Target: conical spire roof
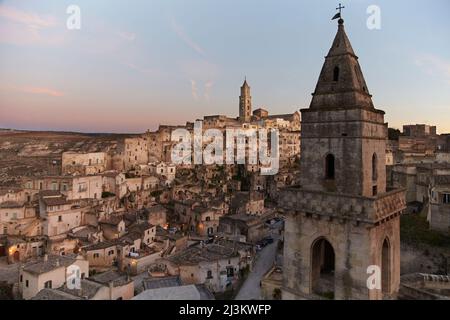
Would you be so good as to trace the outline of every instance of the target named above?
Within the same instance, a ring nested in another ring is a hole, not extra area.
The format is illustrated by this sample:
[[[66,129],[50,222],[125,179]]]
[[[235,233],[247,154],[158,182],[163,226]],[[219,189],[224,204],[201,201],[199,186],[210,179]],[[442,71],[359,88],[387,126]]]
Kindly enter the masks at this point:
[[[350,42],[346,34],[344,27],[343,20],[340,20],[338,26],[338,30],[333,42],[332,46],[329,51],[327,57],[340,55],[345,54],[349,54],[355,56],[355,54],[352,47]]]
[[[311,101],[310,108],[352,108],[356,107],[365,108],[373,108],[373,104],[359,64],[350,42],[345,32],[343,20],[339,19],[338,30],[332,45],[326,57]]]
[[[247,82],[246,78],[245,76],[244,84],[243,82],[242,88],[246,87],[250,87],[249,86]]]

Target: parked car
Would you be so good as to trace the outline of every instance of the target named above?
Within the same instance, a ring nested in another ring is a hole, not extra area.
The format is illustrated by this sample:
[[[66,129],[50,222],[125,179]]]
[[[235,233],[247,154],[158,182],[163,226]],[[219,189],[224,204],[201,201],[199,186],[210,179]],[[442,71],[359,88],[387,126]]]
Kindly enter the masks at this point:
[[[256,246],[258,251],[259,250],[260,250],[265,247],[269,244],[273,243],[274,241],[275,240],[271,237],[267,237],[257,242]]]
[[[274,240],[271,236],[265,238],[262,240],[266,242],[266,246],[267,244],[271,244],[275,241]]]
[[[266,241],[262,240],[261,240],[257,242],[256,245],[256,249],[259,250],[263,249],[268,243]]]

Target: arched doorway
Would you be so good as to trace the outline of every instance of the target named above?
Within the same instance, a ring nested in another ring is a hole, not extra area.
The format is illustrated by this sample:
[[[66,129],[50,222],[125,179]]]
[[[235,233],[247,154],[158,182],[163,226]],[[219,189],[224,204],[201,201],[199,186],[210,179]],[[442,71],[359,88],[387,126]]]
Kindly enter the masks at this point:
[[[390,245],[389,241],[386,237],[385,239],[382,248],[382,254],[381,261],[382,263],[381,268],[382,280],[381,278],[382,292],[384,294],[389,294],[390,292],[390,278],[391,270],[390,261],[391,263],[390,254]]]
[[[313,293],[332,299],[334,298],[335,280],[335,254],[332,246],[325,238],[319,238],[313,243],[311,251],[311,289]]]
[[[15,251],[13,255],[14,261],[15,262],[19,262],[20,260],[20,255],[19,251]]]

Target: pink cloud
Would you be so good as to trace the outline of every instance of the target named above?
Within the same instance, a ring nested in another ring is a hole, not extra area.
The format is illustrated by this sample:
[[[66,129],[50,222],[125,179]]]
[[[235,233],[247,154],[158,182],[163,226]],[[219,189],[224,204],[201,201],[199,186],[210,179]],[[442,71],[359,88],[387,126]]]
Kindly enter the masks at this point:
[[[54,97],[60,97],[64,96],[64,93],[60,91],[49,88],[41,87],[22,87],[24,88],[19,88],[19,91],[26,93],[32,94],[45,95],[51,96]]]
[[[123,31],[119,31],[117,34],[119,37],[127,41],[132,42],[136,39],[136,35],[135,33],[131,33]]]
[[[204,97],[207,102],[211,101],[210,100],[210,92],[213,86],[214,86],[214,82],[212,81],[207,81],[204,86],[205,89],[204,93]]]
[[[57,20],[53,16],[47,15],[40,15],[35,13],[22,11],[13,7],[0,5],[0,42],[18,45],[40,44],[49,45],[58,44],[64,41],[64,35],[58,30],[54,28],[57,24]]]
[[[145,68],[135,65],[137,64],[131,63],[125,63],[124,65],[134,70],[144,74],[149,73],[153,73],[153,70],[149,68]]]
[[[181,40],[187,44],[188,46],[199,54],[203,56],[205,56],[205,51],[185,33],[184,29],[179,25],[178,24],[174,18],[172,18],[171,25],[173,30]]]
[[[192,97],[195,99],[193,100],[198,100],[198,92],[197,85],[195,80],[190,80],[191,82],[191,91]]]
[[[56,19],[49,15],[39,15],[35,13],[21,11],[15,8],[7,6],[0,5],[0,16],[6,19],[16,23],[24,24],[31,28],[36,29],[52,27],[56,25]]]
[[[450,82],[450,62],[438,56],[431,54],[427,54],[417,57],[415,60],[415,64],[424,70],[427,74],[432,75],[440,75],[445,77]]]

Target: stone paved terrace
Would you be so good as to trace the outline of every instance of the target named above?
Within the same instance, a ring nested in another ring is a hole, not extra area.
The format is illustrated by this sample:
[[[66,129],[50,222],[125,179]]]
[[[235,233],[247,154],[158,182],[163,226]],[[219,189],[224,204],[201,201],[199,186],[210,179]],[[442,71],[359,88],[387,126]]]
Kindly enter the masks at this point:
[[[372,197],[367,197],[333,193],[318,191],[310,191],[302,190],[301,187],[290,187],[282,190],[280,194],[279,203],[283,211],[321,216],[325,216],[331,219],[349,219],[363,223],[375,224],[394,215],[401,213],[406,208],[405,189],[399,189],[389,190],[385,193]]]

